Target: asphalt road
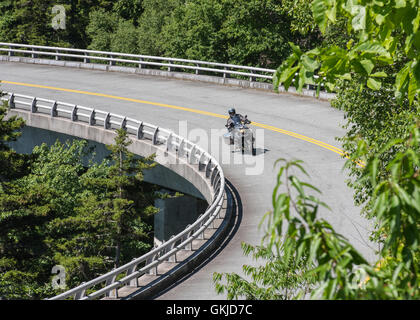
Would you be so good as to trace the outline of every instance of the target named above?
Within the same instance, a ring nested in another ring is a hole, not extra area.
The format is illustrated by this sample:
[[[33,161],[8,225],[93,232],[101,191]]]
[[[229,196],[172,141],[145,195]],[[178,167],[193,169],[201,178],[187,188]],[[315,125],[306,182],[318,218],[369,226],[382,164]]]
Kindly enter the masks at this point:
[[[229,108],[234,106],[237,111],[256,123],[258,150],[256,157],[231,153],[228,159],[220,158],[227,178],[238,192],[243,206],[242,216],[238,228],[224,248],[206,264],[182,282],[157,299],[224,299],[225,295],[216,295],[212,281],[212,272],[234,272],[242,274],[242,265],[253,263],[250,259],[244,257],[240,246],[242,241],[255,245],[260,243],[263,233],[258,226],[264,214],[271,209],[271,198],[277,172],[273,165],[277,158],[302,159],[310,177],[307,181],[323,191],[319,198],[330,206],[331,211],[321,210],[320,215],[331,223],[335,230],[344,235],[369,261],[374,259],[373,245],[367,240],[371,224],[361,217],[353,203],[352,190],[346,186],[346,173],[342,169],[345,161],[332,147],[341,148],[335,138],[344,135],[345,131],[341,128],[343,113],[330,107],[329,103],[306,97],[189,81],[176,80],[149,76],[26,64],[0,62],[0,79],[11,83],[1,83],[1,90],[58,100],[96,108],[124,115],[155,124],[185,135],[185,124],[187,124],[189,139],[205,147],[213,154],[221,150],[211,148],[217,139],[205,140],[205,134],[218,137],[224,128],[226,120],[220,117],[226,115]],[[271,127],[262,130],[264,124]],[[297,137],[289,132],[303,135]],[[194,140],[200,134],[201,139]]]

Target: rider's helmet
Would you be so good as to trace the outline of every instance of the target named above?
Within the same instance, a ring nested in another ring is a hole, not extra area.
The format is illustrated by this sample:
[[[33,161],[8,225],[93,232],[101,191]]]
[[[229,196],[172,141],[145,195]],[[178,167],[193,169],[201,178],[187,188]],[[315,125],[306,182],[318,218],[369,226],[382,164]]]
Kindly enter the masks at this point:
[[[228,112],[231,117],[235,115],[236,113],[235,109],[233,108],[232,108],[228,110]]]

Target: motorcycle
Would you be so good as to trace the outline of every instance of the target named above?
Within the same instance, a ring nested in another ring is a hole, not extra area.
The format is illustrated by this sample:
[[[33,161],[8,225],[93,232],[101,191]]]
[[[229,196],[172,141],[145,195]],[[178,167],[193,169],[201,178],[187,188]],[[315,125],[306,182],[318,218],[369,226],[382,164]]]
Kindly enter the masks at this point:
[[[254,132],[246,125],[252,123],[247,118],[246,114],[242,122],[239,116],[235,116],[232,120],[234,121],[232,130],[224,135],[225,140],[227,144],[233,145],[239,148],[243,155],[247,150],[255,157],[256,153]],[[229,129],[227,123],[225,126]]]

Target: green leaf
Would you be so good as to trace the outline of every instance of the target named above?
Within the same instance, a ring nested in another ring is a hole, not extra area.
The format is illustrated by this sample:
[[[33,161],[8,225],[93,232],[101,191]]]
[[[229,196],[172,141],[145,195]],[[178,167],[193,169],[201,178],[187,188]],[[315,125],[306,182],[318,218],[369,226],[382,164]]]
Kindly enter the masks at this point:
[[[406,1],[404,0],[395,0],[395,8],[401,8],[406,7]]]
[[[331,9],[326,10],[325,14],[329,20],[333,23],[336,23],[336,4],[334,0],[333,3],[332,7],[329,8]]]
[[[319,63],[316,60],[312,59],[306,55],[302,55],[301,62],[302,60],[302,64],[305,68],[307,70],[311,72],[313,72],[319,67]]]
[[[291,47],[293,51],[296,55],[297,57],[301,57],[301,56],[303,53],[299,46],[298,46],[291,42],[288,42]]]
[[[328,22],[327,16],[325,13],[329,10],[328,5],[328,1],[326,0],[314,0],[312,3],[312,11],[314,19],[314,20],[318,26],[322,34],[323,33],[324,34],[326,30]]]
[[[381,87],[381,82],[376,80],[372,78],[369,78],[367,82],[367,86],[371,89],[375,90],[379,90]]]
[[[349,80],[349,82],[352,78],[350,73],[346,73],[340,76],[340,78],[344,80]]]
[[[397,91],[401,91],[402,87],[405,86],[408,80],[409,70],[409,63],[408,63],[397,73],[395,84]]]
[[[361,64],[368,75],[371,73],[374,67],[374,65],[372,61],[368,59],[364,59],[366,60],[361,60],[360,63]]]
[[[386,77],[388,76],[385,72],[381,71],[379,72],[377,72],[370,75],[370,77]]]
[[[287,91],[288,89],[293,81],[293,80],[295,77],[296,72],[299,70],[300,66],[296,66],[296,67],[289,69],[287,69],[281,74],[280,81],[284,86]]]
[[[377,54],[387,56],[388,54],[387,50],[381,45],[377,43],[369,41],[365,41],[367,42],[363,42],[356,46],[353,50],[357,52],[373,54]]]
[[[411,106],[414,100],[415,96],[419,89],[418,84],[415,77],[413,76],[411,76],[410,80],[409,78],[408,95],[409,103]]]

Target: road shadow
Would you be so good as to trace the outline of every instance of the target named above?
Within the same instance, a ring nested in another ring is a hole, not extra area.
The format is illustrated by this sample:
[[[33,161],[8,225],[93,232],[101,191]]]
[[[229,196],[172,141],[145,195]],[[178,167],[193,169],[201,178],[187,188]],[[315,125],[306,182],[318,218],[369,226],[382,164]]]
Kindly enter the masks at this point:
[[[255,156],[262,155],[260,154],[264,154],[270,151],[269,149],[261,148],[256,148],[255,152]],[[239,150],[233,150],[230,152],[235,153],[240,153],[243,151]],[[249,151],[246,151],[245,150],[244,155],[250,155],[253,154]]]

